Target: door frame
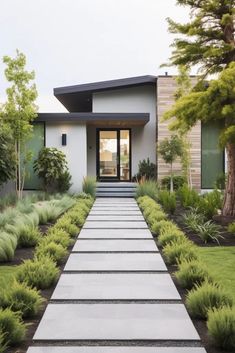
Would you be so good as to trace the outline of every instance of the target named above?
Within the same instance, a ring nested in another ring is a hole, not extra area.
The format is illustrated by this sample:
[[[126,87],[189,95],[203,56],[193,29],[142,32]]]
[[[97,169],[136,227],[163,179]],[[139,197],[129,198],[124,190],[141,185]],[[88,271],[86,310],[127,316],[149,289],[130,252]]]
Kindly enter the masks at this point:
[[[132,178],[132,139],[131,128],[97,128],[96,131],[96,177],[98,181],[107,182],[130,182]],[[99,154],[100,148],[100,131],[116,131],[117,133],[117,177],[100,177],[100,170],[99,166],[100,162],[100,152]],[[129,179],[127,180],[120,180],[120,131],[123,130],[128,130],[129,132]]]

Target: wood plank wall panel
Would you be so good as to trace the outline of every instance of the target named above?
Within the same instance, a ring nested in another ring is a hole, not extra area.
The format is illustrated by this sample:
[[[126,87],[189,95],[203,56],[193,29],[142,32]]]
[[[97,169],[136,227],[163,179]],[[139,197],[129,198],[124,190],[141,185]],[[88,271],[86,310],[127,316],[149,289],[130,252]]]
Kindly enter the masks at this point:
[[[170,76],[158,77],[157,86],[157,110],[158,142],[171,135],[168,129],[169,121],[165,122],[162,122],[162,117],[165,111],[167,111],[174,102],[174,94],[177,88],[177,85],[174,77]],[[191,170],[193,187],[197,189],[201,189],[201,124],[199,123],[194,127],[192,129],[188,135],[191,142]],[[163,160],[160,155],[157,155],[158,175],[158,180],[160,180],[164,177],[170,175],[170,166],[166,164]],[[181,166],[179,161],[176,161],[173,166],[175,174],[181,174]],[[192,81],[195,82],[195,78],[192,78]]]

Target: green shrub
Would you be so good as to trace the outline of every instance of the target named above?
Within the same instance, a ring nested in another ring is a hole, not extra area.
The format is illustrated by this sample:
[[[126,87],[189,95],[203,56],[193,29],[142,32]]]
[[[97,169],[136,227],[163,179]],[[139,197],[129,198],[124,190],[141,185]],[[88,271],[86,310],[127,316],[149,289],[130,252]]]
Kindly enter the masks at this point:
[[[221,174],[217,176],[215,184],[215,187],[220,190],[225,190],[226,181],[227,179],[227,175],[225,173],[221,173]]]
[[[19,283],[15,280],[10,287],[3,286],[5,296],[4,303],[3,307],[10,307],[12,311],[20,311],[23,318],[26,318],[34,316],[37,314],[41,307],[43,300],[38,291],[34,289],[27,287],[27,285],[23,283]]]
[[[170,230],[167,229],[163,231],[162,230],[158,238],[158,244],[163,247],[170,243],[180,243],[185,242],[186,238],[183,232],[178,229],[174,229]]]
[[[14,257],[15,250],[17,246],[17,236],[14,234],[5,232],[0,230],[0,262],[5,262],[12,261]]]
[[[18,201],[16,207],[16,208],[20,213],[24,214],[28,214],[32,212],[33,212],[33,205],[31,201],[28,197],[27,197],[23,198],[24,199]]]
[[[67,212],[67,216],[70,220],[70,222],[74,223],[76,225],[81,228],[85,222],[86,216],[83,210],[77,211],[73,209],[68,214]],[[79,230],[78,231],[76,234],[78,234]]]
[[[81,192],[75,196],[77,199],[85,199],[88,200],[86,199],[91,200],[92,198],[93,197],[89,194],[84,193],[86,192]]]
[[[179,189],[177,193],[181,204],[181,205],[186,208],[189,207],[197,207],[200,201],[200,197],[198,193],[198,192],[193,189],[191,189],[185,184],[180,188]]]
[[[72,177],[68,170],[65,170],[64,172],[59,175],[57,182],[57,187],[58,191],[63,193],[64,192],[68,191],[72,185],[71,181]]]
[[[26,225],[25,227],[20,229],[18,245],[22,247],[31,247],[36,246],[41,238],[42,234],[40,233],[39,229],[30,227]]]
[[[176,191],[186,183],[186,178],[184,176],[178,175],[174,175],[173,178],[173,187]],[[161,183],[162,187],[168,190],[170,190],[170,176],[165,176],[161,181]]]
[[[51,228],[50,228],[46,236],[41,240],[40,244],[44,244],[43,245],[47,244],[51,242],[55,242],[56,244],[60,244],[65,248],[69,247],[72,243],[72,241],[68,233],[64,230],[59,228],[53,227]]]
[[[203,224],[200,224],[196,225],[195,229],[197,233],[204,242],[205,243],[209,242],[210,241],[214,241],[218,243],[219,245],[219,239],[224,239],[224,237],[220,234],[221,228],[217,225],[212,222],[212,221],[208,221]]]
[[[191,315],[196,318],[206,319],[208,314],[208,309],[217,309],[223,306],[232,306],[233,302],[229,295],[216,283],[211,283],[206,281],[199,286],[197,284],[188,294],[186,300],[186,304]]]
[[[234,222],[230,224],[229,223],[228,230],[229,232],[235,234],[235,222]]]
[[[170,192],[166,190],[161,190],[158,195],[158,199],[160,203],[163,207],[164,211],[170,214],[174,214],[176,207],[176,195],[174,192]]]
[[[10,193],[6,195],[5,196],[0,198],[0,211],[2,211],[8,207],[11,206],[15,206],[18,200],[18,198],[16,194],[17,193]]]
[[[96,194],[96,179],[93,177],[87,177],[83,178],[83,180],[82,189],[84,193],[88,194],[93,198],[95,198]]]
[[[8,224],[14,224],[16,218],[19,213],[18,213],[16,209],[7,208],[3,213],[0,213],[0,228],[2,228],[6,226]]]
[[[155,205],[149,206],[144,206],[143,211],[143,215],[146,220],[150,215],[151,214],[154,212],[162,211],[162,209],[160,205],[156,204]]]
[[[163,250],[163,253],[167,263],[172,264],[177,264],[183,261],[188,260],[194,260],[198,259],[196,248],[190,241],[186,240],[184,241],[186,242],[172,242],[166,245]]]
[[[166,220],[162,220],[160,221],[156,221],[152,224],[151,229],[152,232],[157,235],[161,232],[162,228],[163,230],[168,229],[178,229],[177,225],[170,221]]]
[[[30,286],[39,289],[45,289],[49,288],[56,283],[59,274],[59,270],[56,266],[55,262],[46,256],[45,258],[36,259],[32,260],[25,260],[24,263],[19,266],[17,272],[16,277],[21,283],[25,283]]]
[[[176,277],[178,281],[182,287],[188,289],[192,289],[195,285],[199,285],[203,283],[204,281],[209,280],[211,281],[212,279],[208,272],[207,267],[202,263],[197,260],[192,260],[190,261],[182,261],[179,265],[178,271],[175,274]]]
[[[20,343],[24,340],[26,331],[26,328],[22,321],[20,317],[20,313],[15,313],[8,308],[6,309],[0,309],[0,332],[4,335],[3,344],[8,344],[6,345],[12,346],[16,345]]]
[[[156,165],[153,163],[151,163],[149,158],[147,158],[147,160],[144,159],[138,163],[138,173],[132,178],[138,181],[142,179],[140,178],[145,178],[146,180],[153,179],[154,179],[156,175]]]
[[[232,308],[228,307],[221,307],[223,308],[208,310],[208,319],[207,324],[209,336],[211,337],[214,342],[216,346],[225,350],[235,351],[235,307]]]
[[[42,243],[36,248],[35,255],[36,258],[41,259],[39,258],[49,257],[58,264],[59,264],[64,262],[65,258],[68,254],[67,250],[60,244],[53,242],[51,242],[46,244]]]
[[[69,216],[68,215],[67,219],[63,217],[63,219],[59,219],[56,224],[55,227],[57,229],[62,229],[66,231],[71,237],[73,237],[77,236],[79,232],[79,228],[74,224],[71,223]]]
[[[210,219],[219,212],[217,211],[220,210],[222,207],[223,198],[223,194],[218,190],[212,190],[214,191],[205,194],[201,197],[199,202],[198,205],[200,212],[204,214],[206,218]]]
[[[138,198],[142,196],[148,196],[154,200],[157,200],[158,188],[158,186],[156,182],[151,180],[149,180],[138,184],[136,190],[136,197]]]
[[[0,330],[0,353],[5,353],[7,349],[7,343],[5,341],[4,336],[5,336]]]
[[[149,215],[147,218],[147,222],[150,226],[151,227],[154,223],[155,222],[162,221],[160,220],[165,220],[167,218],[166,214],[162,211],[155,211],[153,210]]]

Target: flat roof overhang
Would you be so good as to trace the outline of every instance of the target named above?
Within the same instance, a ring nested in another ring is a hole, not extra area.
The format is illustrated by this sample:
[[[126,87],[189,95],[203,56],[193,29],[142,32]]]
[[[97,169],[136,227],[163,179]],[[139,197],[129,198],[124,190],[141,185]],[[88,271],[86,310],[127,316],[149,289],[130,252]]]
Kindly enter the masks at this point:
[[[50,124],[61,123],[77,123],[90,125],[94,125],[98,127],[103,126],[110,127],[108,126],[117,127],[121,127],[144,126],[149,122],[150,118],[150,113],[38,113],[38,117],[36,118],[35,122],[45,122]]]

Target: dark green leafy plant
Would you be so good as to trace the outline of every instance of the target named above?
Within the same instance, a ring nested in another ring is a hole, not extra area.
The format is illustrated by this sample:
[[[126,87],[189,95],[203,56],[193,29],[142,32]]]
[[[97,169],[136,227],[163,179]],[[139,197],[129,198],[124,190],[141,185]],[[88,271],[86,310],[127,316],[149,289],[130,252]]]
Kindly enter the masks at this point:
[[[197,231],[197,228],[199,224],[204,224],[205,220],[205,218],[203,214],[199,213],[199,210],[196,208],[190,208],[190,209],[187,213],[183,214],[182,218],[185,225],[190,229],[194,231]]]
[[[141,161],[139,161],[138,168],[138,172],[134,177],[135,181],[136,179],[140,182],[141,178],[145,178],[145,180],[155,179],[156,175],[156,165],[153,163],[151,163],[149,158],[146,159],[148,160],[144,159]]]
[[[232,307],[233,303],[232,299],[223,289],[223,288],[216,283],[212,283],[207,281],[200,285],[196,285],[188,294],[186,300],[186,304],[191,315],[196,318],[206,319],[208,315],[208,310],[213,309],[218,309],[223,306],[227,306]]]
[[[225,350],[229,350],[231,352],[235,350],[235,306],[231,308],[226,306],[221,308],[209,310],[208,313],[208,319],[207,324],[209,336],[211,337],[217,347],[221,348]]]
[[[176,191],[186,183],[187,181],[185,177],[180,175],[174,175],[173,178],[173,187],[175,191]],[[170,176],[165,176],[161,181],[162,187],[168,190],[170,190],[170,184],[171,180]]]
[[[68,172],[67,162],[65,154],[57,148],[52,148],[44,147],[39,153],[38,157],[34,163],[34,170],[37,174],[43,181],[44,186],[46,191],[59,191],[59,183],[61,176],[63,180],[65,174],[63,173]],[[69,180],[68,179],[68,173],[65,179]]]
[[[199,202],[198,205],[200,212],[204,214],[206,218],[210,219],[219,212],[217,211],[220,210],[221,210],[222,206],[223,197],[222,193],[218,190],[213,190],[213,191],[206,194],[201,197]]]
[[[0,187],[5,183],[10,180],[12,180],[15,178],[16,164],[16,157],[14,145],[14,141],[12,136],[10,128],[0,120]]]
[[[195,229],[197,233],[204,242],[205,243],[209,242],[210,241],[214,241],[218,243],[219,245],[219,239],[224,239],[224,238],[221,234],[221,228],[217,225],[211,221],[204,222],[206,223],[196,225]]]
[[[59,177],[57,181],[58,187],[58,191],[62,193],[67,192],[70,188],[72,186],[72,182],[71,181],[72,177],[68,170],[65,170]]]
[[[170,192],[166,190],[160,190],[158,194],[158,199],[160,203],[163,207],[164,211],[168,213],[169,214],[174,214],[174,213],[176,209],[176,195],[174,192]]]
[[[197,191],[188,187],[185,183],[183,186],[178,189],[177,194],[179,198],[181,205],[186,208],[191,207],[197,208],[200,201],[200,197]]]

